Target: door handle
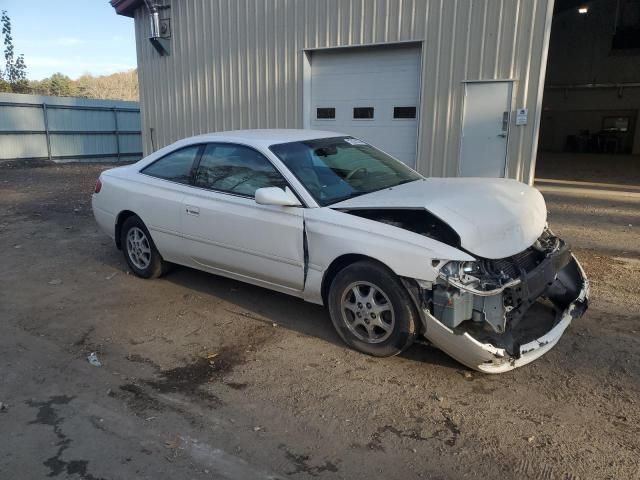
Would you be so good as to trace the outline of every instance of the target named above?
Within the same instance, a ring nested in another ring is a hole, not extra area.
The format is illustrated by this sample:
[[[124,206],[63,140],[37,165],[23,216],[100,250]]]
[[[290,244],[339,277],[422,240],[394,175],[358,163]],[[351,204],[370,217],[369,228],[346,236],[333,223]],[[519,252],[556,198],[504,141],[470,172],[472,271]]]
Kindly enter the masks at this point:
[[[499,137],[506,138],[508,134],[509,122],[510,113],[509,111],[505,111],[504,113],[503,111],[502,124],[502,132],[497,135]]]
[[[189,215],[199,216],[199,208],[194,206],[186,206],[186,213]]]

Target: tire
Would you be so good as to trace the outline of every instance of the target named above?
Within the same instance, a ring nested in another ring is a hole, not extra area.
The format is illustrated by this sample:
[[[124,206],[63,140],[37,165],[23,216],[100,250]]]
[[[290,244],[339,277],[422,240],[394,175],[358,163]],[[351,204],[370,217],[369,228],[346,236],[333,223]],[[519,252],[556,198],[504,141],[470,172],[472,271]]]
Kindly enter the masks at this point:
[[[384,357],[396,355],[408,348],[414,341],[418,332],[419,318],[418,313],[407,291],[395,274],[385,267],[372,261],[359,261],[346,267],[338,273],[331,284],[328,296],[328,308],[334,326],[338,334],[348,346],[367,354],[378,357]]]
[[[142,221],[138,216],[134,215],[126,219],[121,230],[121,243],[124,256],[129,268],[133,271],[136,276],[147,279],[157,278],[164,274],[168,269],[168,264],[163,260],[154,243],[146,227]]]

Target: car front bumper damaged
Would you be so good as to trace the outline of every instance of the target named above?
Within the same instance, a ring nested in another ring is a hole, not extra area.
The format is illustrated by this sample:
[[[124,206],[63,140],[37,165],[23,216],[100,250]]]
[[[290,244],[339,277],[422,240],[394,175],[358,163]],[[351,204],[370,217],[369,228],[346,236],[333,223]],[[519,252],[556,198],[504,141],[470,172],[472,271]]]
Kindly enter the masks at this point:
[[[470,368],[487,373],[502,373],[534,361],[553,348],[572,321],[582,315],[588,307],[589,283],[581,266],[565,244],[559,242],[545,251],[541,251],[534,267],[526,269],[514,263],[518,277],[504,275],[504,268],[499,271],[504,277],[502,285],[487,285],[487,282],[465,283],[464,275],[449,280],[443,279],[427,288],[420,288],[420,312],[424,326],[424,336],[435,346]]]

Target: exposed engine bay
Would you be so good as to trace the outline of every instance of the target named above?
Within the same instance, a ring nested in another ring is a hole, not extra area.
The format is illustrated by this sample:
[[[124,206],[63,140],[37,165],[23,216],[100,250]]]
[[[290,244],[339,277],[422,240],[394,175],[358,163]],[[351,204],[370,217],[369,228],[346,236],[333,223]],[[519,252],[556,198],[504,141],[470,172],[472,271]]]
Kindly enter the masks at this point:
[[[504,350],[513,358],[519,358],[521,351],[520,346],[543,336],[559,323],[562,315],[578,298],[586,286],[581,271],[567,244],[546,228],[532,246],[517,254],[506,258],[492,259],[476,257],[476,261],[451,261],[442,266],[435,282],[425,282],[420,285],[419,296],[422,307],[446,327],[458,335],[468,334],[480,342],[487,343]],[[426,236],[460,249],[460,238],[450,226],[424,209],[364,209],[348,211],[348,213],[395,226]],[[588,301],[585,297],[572,310],[572,316],[577,317],[586,311]]]
[[[423,296],[435,318],[457,333],[468,333],[478,340],[488,342],[503,349],[516,358],[520,355],[520,346],[543,335],[553,328],[569,305],[577,299],[583,287],[583,282],[576,262],[566,244],[547,229],[531,247],[517,255],[499,260],[479,259],[475,262],[450,262],[442,267],[437,281],[430,291],[425,290]],[[586,299],[574,313],[578,317],[587,309]]]
[[[424,209],[356,209],[352,210],[343,210],[343,212],[387,224],[425,236],[439,241],[453,247],[460,248],[460,237],[448,224]]]

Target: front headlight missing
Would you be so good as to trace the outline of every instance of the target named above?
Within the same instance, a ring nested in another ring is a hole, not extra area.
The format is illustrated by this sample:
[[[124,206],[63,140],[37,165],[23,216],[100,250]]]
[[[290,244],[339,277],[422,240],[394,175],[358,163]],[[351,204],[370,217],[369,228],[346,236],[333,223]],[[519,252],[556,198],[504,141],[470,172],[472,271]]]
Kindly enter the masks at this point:
[[[461,279],[467,275],[472,275],[479,272],[479,267],[477,262],[471,261],[449,261],[440,271],[440,275],[447,277],[456,277]]]

